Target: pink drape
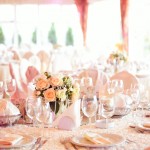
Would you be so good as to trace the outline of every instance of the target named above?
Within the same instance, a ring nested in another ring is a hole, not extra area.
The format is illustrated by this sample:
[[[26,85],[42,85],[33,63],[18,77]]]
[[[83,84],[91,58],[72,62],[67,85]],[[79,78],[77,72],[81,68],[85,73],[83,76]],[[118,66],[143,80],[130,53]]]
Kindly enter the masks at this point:
[[[87,25],[88,11],[88,0],[75,0],[75,3],[80,14],[80,22],[83,34],[83,38],[84,46],[86,46],[86,37]]]
[[[128,16],[129,4],[129,0],[120,0],[120,5],[121,15],[121,19],[122,31],[123,43],[124,51],[125,49],[128,53]]]

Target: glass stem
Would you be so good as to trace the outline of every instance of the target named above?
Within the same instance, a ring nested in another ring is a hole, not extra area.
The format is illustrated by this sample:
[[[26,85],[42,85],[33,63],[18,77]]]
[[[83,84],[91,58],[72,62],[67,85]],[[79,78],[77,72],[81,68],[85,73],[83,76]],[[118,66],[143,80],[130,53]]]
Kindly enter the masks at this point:
[[[91,117],[89,117],[89,125],[91,125],[92,121],[91,122]]]
[[[105,118],[106,128],[108,128],[108,120],[109,119]]]

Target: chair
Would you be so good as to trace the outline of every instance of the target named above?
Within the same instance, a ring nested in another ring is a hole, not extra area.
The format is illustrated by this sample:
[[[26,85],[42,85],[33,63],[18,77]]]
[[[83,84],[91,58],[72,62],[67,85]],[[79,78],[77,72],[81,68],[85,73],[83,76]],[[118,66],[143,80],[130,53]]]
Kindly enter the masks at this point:
[[[25,100],[27,96],[27,88],[25,84],[23,82],[21,78],[20,73],[19,67],[20,67],[19,63],[10,63],[9,65],[11,77],[15,79],[16,81],[16,90],[14,94],[12,95],[11,99],[12,103],[18,107],[23,117],[25,116]]]
[[[132,87],[137,84],[138,84],[139,81],[137,80],[139,79],[135,78],[137,77],[127,71],[122,71],[118,73],[117,73],[110,78],[110,80],[112,80],[119,79],[123,81],[124,85],[124,90],[132,88],[131,87],[132,85]]]
[[[49,54],[45,51],[44,50],[40,50],[37,54],[38,58],[39,58],[41,63],[41,67],[39,68],[41,68],[41,72],[43,72],[48,71],[49,67],[49,65],[51,61]]]
[[[28,83],[32,81],[36,75],[37,76],[39,74],[38,70],[33,66],[27,66],[27,68],[24,68],[25,78],[24,80],[22,79],[20,67],[20,63],[10,63],[9,65],[11,77],[15,79],[16,81],[16,90],[14,94],[11,98],[11,101],[20,108],[20,110],[23,116],[25,116],[25,112],[23,111],[25,111],[24,106],[25,108],[25,101],[28,96],[29,96],[29,92],[31,93],[31,91],[29,91],[28,85]]]
[[[41,69],[41,61],[38,56],[34,55],[30,57],[29,60],[30,65],[35,67],[40,73]]]
[[[91,68],[87,69],[80,73],[79,76],[80,80],[82,77],[91,77],[93,81],[93,84],[95,88],[95,91],[98,98],[99,96],[99,92],[102,88],[103,90],[103,87],[108,80],[108,76],[103,72],[99,70],[96,68]]]
[[[18,52],[15,50],[11,50],[11,51],[13,55],[12,59],[18,61],[20,60],[20,56]]]
[[[26,71],[25,76],[26,74],[27,83],[31,82],[39,73],[39,71],[33,66],[29,66]]]
[[[26,51],[22,57],[23,58],[28,60],[30,57],[34,55],[31,51],[27,51],[27,53]]]

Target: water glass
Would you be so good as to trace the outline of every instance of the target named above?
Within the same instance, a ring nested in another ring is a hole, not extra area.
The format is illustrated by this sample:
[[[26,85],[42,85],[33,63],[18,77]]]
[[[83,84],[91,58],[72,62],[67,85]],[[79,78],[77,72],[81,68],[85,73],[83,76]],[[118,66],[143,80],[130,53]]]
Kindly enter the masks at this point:
[[[101,115],[105,118],[106,124],[106,128],[110,127],[108,125],[108,119],[112,117],[114,115],[115,105],[114,98],[110,96],[105,96],[101,98]]]
[[[35,113],[36,117],[36,118],[43,126],[48,125],[50,125],[52,122],[52,113],[53,113],[51,109],[50,110],[50,106],[49,103],[44,102],[42,99],[37,99],[39,100],[39,104],[36,109],[36,115]]]
[[[35,116],[36,112],[35,113],[37,106],[38,108],[38,104],[37,99],[36,99],[32,97],[28,97],[26,100],[25,107],[26,113],[29,118],[33,121],[33,126],[35,126],[35,122],[36,120]]]
[[[97,98],[94,94],[92,97],[88,97],[88,95],[84,95],[82,99],[82,112],[83,112],[85,116],[89,118],[89,126],[91,123],[91,118],[96,115],[97,111],[98,104],[97,99]]]
[[[81,80],[81,85],[80,83],[81,89],[81,96],[85,95],[83,94],[93,93],[94,92],[93,81],[91,77],[83,77]]]
[[[110,94],[114,94],[117,86],[117,80],[109,80],[107,83],[107,92]]]
[[[124,89],[124,85],[123,80],[116,80],[117,84],[117,85],[115,89],[115,93],[123,93]]]

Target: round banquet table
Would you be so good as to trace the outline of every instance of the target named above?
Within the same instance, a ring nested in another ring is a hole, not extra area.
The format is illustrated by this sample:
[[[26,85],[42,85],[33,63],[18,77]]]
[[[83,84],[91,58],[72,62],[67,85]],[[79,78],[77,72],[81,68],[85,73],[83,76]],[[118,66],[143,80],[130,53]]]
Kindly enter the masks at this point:
[[[24,134],[31,135],[35,137],[39,137],[43,133],[45,138],[47,139],[45,144],[38,149],[40,150],[67,150],[64,143],[62,143],[62,140],[77,136],[80,134],[86,133],[89,131],[95,132],[98,133],[109,133],[118,134],[124,137],[125,139],[133,141],[134,142],[124,142],[123,147],[117,146],[106,148],[90,148],[84,147],[84,149],[91,150],[117,150],[124,150],[122,149],[129,150],[143,150],[150,146],[150,132],[146,132],[140,133],[142,132],[138,132],[133,128],[129,127],[129,124],[132,119],[131,116],[131,114],[129,114],[125,116],[120,118],[113,118],[112,120],[114,121],[115,125],[114,127],[108,129],[104,129],[96,128],[94,124],[90,125],[92,126],[87,125],[83,125],[76,129],[72,131],[68,131],[55,128],[44,128],[44,130],[43,130],[39,127],[32,127],[28,125],[16,125],[12,127],[5,128],[1,128],[0,133],[5,132],[20,134]],[[78,150],[82,150],[81,146],[76,149]],[[150,118],[144,118],[146,119],[150,122]],[[71,150],[71,149],[72,148],[68,149]]]

